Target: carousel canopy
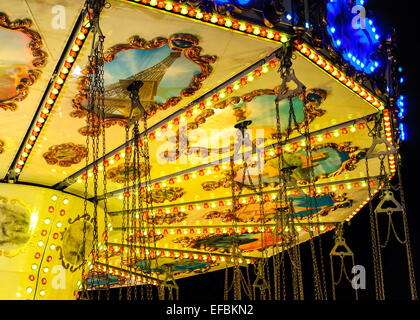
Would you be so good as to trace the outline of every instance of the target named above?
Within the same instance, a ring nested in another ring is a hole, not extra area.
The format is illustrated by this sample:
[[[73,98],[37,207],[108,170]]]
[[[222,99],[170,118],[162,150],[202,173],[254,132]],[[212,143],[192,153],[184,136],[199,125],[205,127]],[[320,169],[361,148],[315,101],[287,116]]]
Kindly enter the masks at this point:
[[[329,3],[327,35],[331,46],[319,48],[313,21],[300,26],[301,21],[286,4],[281,14],[269,7],[270,0],[256,4],[251,1],[109,1],[100,13],[100,28],[104,37],[101,69],[103,114],[91,114],[89,97],[96,68],[92,64],[92,47],[98,44],[94,20],[82,1],[15,1],[3,0],[0,9],[1,66],[0,111],[0,175],[6,183],[26,185],[25,193],[15,192],[33,211],[31,188],[46,187],[48,201],[36,202],[40,213],[54,195],[80,202],[86,199],[98,206],[100,251],[108,251],[96,261],[101,272],[107,268],[113,286],[126,285],[131,271],[138,283],[163,281],[169,267],[176,279],[225,268],[232,259],[232,246],[240,247],[240,264],[254,264],[262,258],[276,254],[274,247],[287,241],[286,235],[277,235],[279,208],[292,206],[294,211],[293,226],[297,233],[295,245],[335,228],[353,217],[380,188],[384,173],[391,177],[395,172],[394,144],[398,138],[390,128],[395,125],[387,108],[388,94],[368,76],[381,70],[382,61],[366,54],[366,50],[378,50],[379,41],[372,21],[368,22],[370,42],[366,43],[366,33],[346,37],[337,18],[340,8]],[[135,137],[127,127],[132,115],[132,94],[126,87],[140,80],[139,100],[147,115]],[[63,249],[51,254],[72,270],[81,261],[64,248],[72,241],[64,231],[54,242]],[[295,81],[285,83],[281,73],[287,48],[293,49],[290,59]],[[245,124],[249,145],[237,149],[238,124]],[[78,204],[65,209],[72,219],[80,218],[83,208]],[[130,201],[142,195],[150,194],[150,201],[139,204],[131,211]],[[147,144],[147,163],[135,162],[136,150],[143,151]],[[99,117],[104,125],[94,132],[88,122]],[[292,168],[286,186],[278,180],[288,168]],[[37,230],[30,239],[36,245],[43,236]],[[357,49],[348,43],[359,41],[366,47]],[[373,145],[372,133],[384,137]],[[231,196],[236,185],[242,189],[240,195]],[[70,230],[75,220],[69,219],[65,230]],[[80,225],[75,237],[84,237]],[[101,137],[96,147],[88,142]],[[140,241],[133,238],[147,238],[147,245]],[[106,241],[100,236],[107,229]],[[256,171],[256,162],[263,167]]]

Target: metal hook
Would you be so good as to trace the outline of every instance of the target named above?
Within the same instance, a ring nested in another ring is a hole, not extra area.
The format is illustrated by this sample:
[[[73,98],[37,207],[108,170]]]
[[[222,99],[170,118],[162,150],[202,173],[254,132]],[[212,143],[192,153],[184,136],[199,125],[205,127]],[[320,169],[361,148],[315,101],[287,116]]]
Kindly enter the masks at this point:
[[[386,213],[391,214],[395,212],[399,212],[403,211],[401,204],[396,200],[392,191],[390,190],[385,190],[383,194],[382,198],[375,210],[376,213]],[[386,207],[388,208],[383,208],[384,203],[386,202],[390,202],[394,204],[395,206],[394,208]]]
[[[279,91],[275,101],[277,105],[281,100],[282,100],[287,98],[296,96],[296,95],[301,93],[306,89],[305,85],[296,78],[295,73],[293,69],[290,69],[290,71],[283,79],[283,81],[279,89]],[[287,89],[286,84],[292,81],[298,86],[293,90],[287,90],[284,94],[283,92]]]

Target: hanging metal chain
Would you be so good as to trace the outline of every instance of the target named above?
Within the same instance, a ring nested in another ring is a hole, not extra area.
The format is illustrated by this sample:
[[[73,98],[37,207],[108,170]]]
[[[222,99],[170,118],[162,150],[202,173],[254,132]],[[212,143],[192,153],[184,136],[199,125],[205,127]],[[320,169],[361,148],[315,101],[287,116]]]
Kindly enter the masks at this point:
[[[407,214],[406,209],[405,196],[402,182],[401,165],[399,161],[397,161],[398,186],[400,192],[400,196],[402,209],[403,224],[406,242],[406,248],[407,260],[409,272],[410,287],[412,300],[418,300],[417,290],[414,269],[413,256],[412,252],[409,232]]]
[[[124,163],[124,178],[123,210],[122,219],[121,236],[120,259],[120,264],[122,269],[125,264],[124,255],[126,251],[125,245],[127,236],[126,237],[127,229],[127,217],[129,209],[129,189],[130,169],[130,165],[131,153],[127,152],[129,145],[130,136],[129,135],[129,127],[127,124],[125,127],[125,139],[126,143]],[[119,300],[122,300],[122,287],[119,287]]]
[[[103,6],[103,2],[88,2],[87,9],[90,15],[92,22],[93,35],[91,51],[89,58],[89,65],[90,71],[87,98],[88,108],[86,142],[88,149],[89,143],[89,136],[91,135],[92,150],[91,157],[93,162],[97,161],[99,157],[99,139],[103,120],[101,116],[103,113],[104,104],[103,103],[104,88],[103,77],[103,47],[104,37],[100,29],[99,22],[99,16]],[[93,239],[91,253],[93,264],[91,277],[92,289],[96,286],[100,287],[100,277],[97,262],[99,262],[100,255],[98,231],[98,168],[94,166],[93,173],[93,211],[92,215],[93,231]],[[87,197],[88,183],[88,178],[86,175],[85,180],[85,191]],[[86,225],[84,225],[84,241],[86,238]],[[100,300],[100,289],[96,297]]]
[[[289,257],[292,273],[293,296],[296,301],[303,297],[302,273],[300,267],[300,252],[296,246],[299,242],[298,235],[293,222],[295,218],[295,214],[293,208],[293,200],[288,198],[288,184],[291,180],[291,175],[293,168],[286,167],[283,150],[284,141],[288,140],[291,133],[291,117],[289,117],[288,125],[282,142],[282,132],[280,118],[279,103],[287,94],[282,93],[287,90],[286,83],[290,80],[292,74],[291,69],[292,52],[290,47],[285,46],[282,55],[278,56],[280,63],[279,72],[283,80],[275,105],[276,113],[276,135],[278,143],[277,156],[279,177],[279,192],[276,198],[276,222],[275,233],[276,245],[273,250],[274,256],[278,251],[278,240],[281,236],[281,262],[277,259],[272,260],[275,262],[273,266],[275,275],[274,279],[275,283],[275,296],[280,300],[280,291],[282,286],[283,299],[286,299],[285,262],[285,253]],[[280,283],[280,272],[282,277]],[[281,229],[281,235],[278,234]],[[293,79],[296,83],[296,78]]]
[[[292,129],[292,119],[294,127],[305,139],[304,143],[307,163],[306,164],[309,170],[307,182],[309,191],[305,198],[305,204],[308,215],[308,221],[313,225],[313,216],[315,215],[310,213],[315,207],[315,213],[318,211],[318,207],[316,195],[316,184],[315,186],[316,178],[312,164],[313,160],[312,149],[309,126],[309,115],[306,108],[307,101],[306,98],[306,90],[303,85],[301,96],[304,104],[303,111],[304,115],[303,130],[302,132],[301,126],[297,121],[294,109],[292,97],[289,96],[289,117],[288,136]],[[318,259],[315,244],[313,240],[315,236],[310,225],[308,228],[310,239],[309,238],[313,264],[313,274],[315,299],[320,300],[327,300],[326,278],[323,255],[321,234],[318,227],[318,243],[322,277],[321,279],[318,263]],[[319,227],[319,216],[315,214],[316,224]]]
[[[351,260],[352,266],[355,266],[354,254],[347,244],[344,238],[343,233],[344,224],[341,224],[336,227],[335,235],[334,236],[335,244],[330,253],[330,260],[332,283],[332,288],[333,300],[336,300],[336,288],[341,282],[343,278],[343,274],[344,274],[348,282],[352,284],[352,280],[348,274],[345,265],[344,259],[348,256]],[[334,261],[333,257],[338,257],[340,260],[340,273],[337,281],[336,279],[334,271],[335,270],[334,265]],[[358,288],[354,288],[356,301],[358,299]],[[341,251],[336,250],[339,248],[342,248]]]
[[[247,163],[248,160],[245,156],[245,151],[246,131],[247,127],[250,123],[249,121],[245,121],[234,126],[238,129],[237,132],[238,140],[241,144],[238,150],[243,149],[241,155],[241,163],[243,163],[243,172],[240,184],[235,182],[236,174],[234,167],[235,165],[234,159],[237,153],[233,152],[230,158],[231,193],[232,197],[232,212],[233,216],[232,223],[232,232],[231,236],[232,238],[231,261],[233,265],[233,274],[231,288],[227,288],[227,277],[228,273],[226,270],[225,279],[225,298],[228,298],[228,293],[233,286],[233,296],[235,300],[242,300],[242,290],[252,301],[253,297],[253,293],[252,289],[243,275],[241,270],[240,263],[243,259],[239,244],[238,238],[239,234],[237,225],[238,219],[237,215],[240,208],[239,199],[243,191],[243,187],[245,183],[245,178],[247,177],[250,185],[252,186],[253,184]],[[259,199],[262,201],[262,194]]]
[[[399,192],[400,196],[400,203],[395,198],[392,189],[390,178],[386,171],[385,162],[387,152],[380,152],[378,157],[380,161],[380,175],[379,184],[382,188],[380,198],[380,202],[374,211],[377,233],[377,246],[379,263],[379,274],[378,276],[380,293],[382,294],[381,298],[385,299],[383,284],[383,280],[381,254],[381,250],[387,246],[392,232],[396,240],[406,248],[407,262],[409,274],[411,296],[412,300],[418,300],[415,278],[413,262],[407,217],[404,194],[401,177],[401,166],[400,161],[397,161],[398,184],[396,188]],[[373,149],[379,141],[383,140],[381,136],[382,128],[382,114],[377,117],[374,128],[370,129],[369,133],[374,140],[373,145],[369,151],[373,153]],[[379,233],[378,214],[387,213],[388,221],[385,242],[381,244]],[[398,235],[393,219],[393,213],[402,213],[404,239]],[[388,147],[388,153],[395,153],[395,148],[384,140]],[[388,203],[392,203],[394,207],[383,207]],[[368,170],[368,161],[369,155],[366,159],[367,172]],[[399,155],[395,154],[395,156],[398,160]]]
[[[145,198],[146,210],[147,214],[152,213],[152,218],[153,218],[153,195],[151,181],[151,168],[150,163],[149,140],[147,136],[145,137],[142,147],[142,152],[144,161],[145,171]],[[147,235],[151,235],[151,237],[146,237],[146,242],[149,249],[149,253],[147,256],[147,260],[150,272],[149,275],[151,278],[152,274],[151,262],[153,258],[158,266],[158,257],[156,253],[156,241],[154,241],[155,231],[155,226],[154,219],[152,219],[152,223],[149,223],[148,215],[146,221],[146,228]],[[146,294],[148,301],[153,299],[153,284],[148,284],[146,288]],[[147,114],[143,115],[143,126],[144,132],[148,133]],[[156,256],[152,256],[150,248],[153,248]]]
[[[373,261],[374,272],[375,288],[376,299],[381,300],[385,300],[385,295],[383,273],[381,253],[379,241],[379,232],[377,216],[373,208],[372,199],[373,195],[371,189],[368,157],[365,158],[368,192],[370,201],[369,202],[369,215],[371,234],[371,241]],[[381,115],[378,115],[373,128],[371,128],[367,125],[369,131],[368,135],[374,139],[380,135],[381,129]]]

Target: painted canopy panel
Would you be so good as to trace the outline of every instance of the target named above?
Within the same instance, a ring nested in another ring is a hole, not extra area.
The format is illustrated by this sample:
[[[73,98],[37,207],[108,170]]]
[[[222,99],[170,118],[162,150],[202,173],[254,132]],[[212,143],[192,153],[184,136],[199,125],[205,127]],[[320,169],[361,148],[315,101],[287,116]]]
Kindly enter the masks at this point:
[[[229,137],[236,137],[234,126],[236,122],[244,119],[254,121],[250,126],[251,140],[264,139],[260,146],[269,146],[278,141],[275,135],[276,121],[275,106],[274,102],[280,83],[279,75],[274,67],[265,74],[240,88],[230,96],[220,100],[204,110],[193,114],[191,118],[185,118],[184,127],[187,132],[185,142],[189,146],[184,148],[178,143],[180,138],[178,127],[169,130],[149,142],[150,153],[153,157],[151,168],[151,179],[158,179],[166,176],[175,175],[179,172],[215,161],[229,156]],[[316,95],[320,99],[308,104],[311,115],[309,130],[313,132],[331,127],[375,113],[374,108],[330,77],[299,56],[294,62],[297,76],[307,87],[307,95]],[[108,191],[119,190],[123,185],[123,181],[112,178],[124,169],[124,157],[118,160],[112,160],[111,169],[111,178],[108,184]],[[284,135],[289,121],[289,113],[290,107],[287,100],[282,100],[280,104],[280,122]],[[298,123],[302,126],[303,112],[303,105],[301,97],[295,97],[293,101],[296,119]],[[83,184],[77,183],[70,186],[67,190],[83,194]],[[302,127],[300,131],[296,129],[291,132],[290,139],[302,135]],[[364,148],[368,148],[371,141],[367,136]],[[180,153],[179,157],[171,158],[168,153]],[[123,138],[120,130],[120,144]],[[57,166],[51,166],[59,171]]]
[[[239,35],[201,24],[192,24],[187,20],[116,1],[112,1],[111,8],[104,11],[101,26],[106,37],[104,46],[106,51],[105,80],[109,95],[107,101],[117,102],[109,112],[110,127],[107,131],[107,147],[109,151],[119,146],[125,134],[124,129],[119,125],[123,123],[127,107],[127,99],[126,94],[118,91],[124,86],[124,80],[135,76],[145,81],[144,91],[149,100],[144,102],[156,111],[149,121],[149,127],[196,99],[250,65],[274,51],[277,47],[272,43]],[[52,185],[61,181],[68,175],[83,167],[85,159],[66,168],[48,165],[43,156],[52,147],[70,143],[84,145],[87,138],[80,133],[86,125],[83,109],[83,95],[86,89],[83,84],[83,71],[86,65],[91,43],[88,37],[71,76],[67,80],[59,100],[52,113],[47,126],[40,136],[41,145],[36,145],[28,165],[28,169],[23,171],[20,180]],[[121,29],[121,23],[126,23],[127,27]],[[124,16],[124,22],[119,18]]]
[[[0,100],[1,115],[0,120],[0,139],[2,143],[2,152],[0,152],[0,176],[4,177],[33,117],[35,111],[51,76],[74,22],[80,12],[82,1],[64,1],[60,2],[65,11],[64,15],[66,19],[54,27],[54,22],[58,13],[54,14],[53,8],[58,4],[54,1],[4,1],[0,4],[0,37],[2,45],[0,52],[0,81],[1,85]],[[10,129],[9,124],[13,124],[13,130]]]

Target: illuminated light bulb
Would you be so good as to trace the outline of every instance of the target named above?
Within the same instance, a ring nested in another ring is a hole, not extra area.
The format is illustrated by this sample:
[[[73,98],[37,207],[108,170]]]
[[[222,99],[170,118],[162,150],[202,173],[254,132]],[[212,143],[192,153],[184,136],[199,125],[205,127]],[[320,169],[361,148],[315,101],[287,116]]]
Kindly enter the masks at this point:
[[[284,35],[281,39],[281,43],[282,42],[284,43],[288,41],[288,38],[285,36]]]
[[[350,129],[351,132],[355,132],[356,130],[356,129],[353,125]]]
[[[27,287],[26,290],[27,293],[31,293],[32,291],[32,287]],[[20,296],[20,295],[19,294],[19,296]]]
[[[121,195],[119,195],[118,199],[121,200],[123,199],[123,196]]]
[[[155,6],[157,5],[157,0],[150,0],[150,5]]]
[[[92,175],[92,172],[89,172],[88,175],[88,177],[92,177],[93,173]]]
[[[244,31],[245,31],[247,27],[246,26],[246,25],[242,23],[241,25],[240,23],[239,30]]]
[[[124,158],[125,157],[125,153],[123,151],[120,155],[121,158]]]
[[[36,132],[40,132],[41,129],[39,127],[35,127],[34,130]]]
[[[211,106],[212,103],[209,99],[206,103],[207,106]]]
[[[248,78],[248,82],[249,80],[250,82],[254,80],[254,78],[251,74]]]
[[[225,26],[227,27],[231,27],[232,25],[232,21],[229,19],[228,18],[225,22]]]
[[[49,112],[49,110],[45,108],[44,107],[43,112],[44,114],[48,114]]]
[[[171,3],[167,3],[165,6],[165,9],[169,11],[173,9],[173,5]]]
[[[225,96],[226,96],[224,92],[221,92],[219,95],[221,99],[225,98]]]
[[[27,149],[31,149],[32,147],[32,145],[28,144],[26,146]]]
[[[112,159],[110,159],[109,162],[111,165],[114,164],[115,161]]]
[[[20,160],[18,162],[19,165],[23,165],[24,163],[24,161]]]
[[[39,247],[42,247],[44,243],[42,242],[44,241],[39,241],[38,244]]]
[[[320,135],[317,139],[320,143],[323,139]]]
[[[53,200],[51,201],[55,201],[59,198],[55,195],[53,195],[51,199]]]
[[[72,63],[74,62],[74,58],[70,56],[67,58],[67,62]],[[55,95],[56,93],[57,95],[58,91],[57,89],[53,89],[52,91]],[[54,92],[56,91],[57,93]],[[83,40],[82,38],[81,40]],[[79,36],[80,38],[80,35]]]
[[[31,268],[34,270],[38,269],[37,268],[37,264],[32,264]]]
[[[50,247],[51,250],[55,250],[55,248],[56,248],[54,244],[53,243]]]
[[[339,134],[337,130],[335,133],[334,131],[334,136],[337,137],[339,136]]]
[[[60,222],[59,223],[58,221],[57,226],[59,229],[62,225],[62,223]]]
[[[202,19],[203,17],[203,13],[199,12],[197,12],[196,17],[198,19]]]
[[[234,90],[238,90],[240,88],[239,84],[235,84],[233,87]]]
[[[210,20],[212,23],[217,23],[218,21],[218,20],[217,16],[212,16]]]
[[[76,52],[80,50],[80,47],[78,45],[74,45],[72,48],[72,50]]]

